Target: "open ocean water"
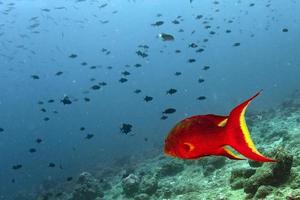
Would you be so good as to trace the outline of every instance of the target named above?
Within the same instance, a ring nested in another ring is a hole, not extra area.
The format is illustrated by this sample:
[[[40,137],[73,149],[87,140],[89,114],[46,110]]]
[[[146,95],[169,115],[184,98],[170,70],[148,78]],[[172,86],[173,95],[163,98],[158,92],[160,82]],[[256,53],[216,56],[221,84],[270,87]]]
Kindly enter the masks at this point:
[[[124,199],[145,200],[244,199],[300,199],[300,140],[300,91],[300,1],[296,0],[214,0],[0,0],[0,200],[99,200]],[[245,179],[254,179],[263,167],[272,169],[280,163],[286,162],[266,163],[261,168],[253,168],[247,161],[211,160],[216,158],[201,158],[190,161],[169,157],[164,154],[164,142],[167,135],[177,122],[189,116],[208,114],[228,115],[233,108],[260,90],[264,90],[249,107],[245,117],[254,142],[262,154],[282,159],[271,152],[280,147],[287,150],[288,161],[276,168],[283,169],[267,180],[276,180],[280,177],[285,177],[284,170],[289,172],[285,181],[278,183],[255,180],[249,183]],[[237,184],[234,180],[238,174],[251,174]],[[232,172],[236,167],[249,170],[246,172]],[[257,186],[249,190],[248,184]]]

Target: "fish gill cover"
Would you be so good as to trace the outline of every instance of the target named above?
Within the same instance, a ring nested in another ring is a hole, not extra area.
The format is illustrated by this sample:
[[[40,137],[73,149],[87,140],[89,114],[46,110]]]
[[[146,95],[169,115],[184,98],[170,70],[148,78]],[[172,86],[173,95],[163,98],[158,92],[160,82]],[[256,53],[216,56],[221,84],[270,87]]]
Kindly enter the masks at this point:
[[[223,0],[216,1],[204,0],[127,0],[70,0],[66,1],[54,0],[33,1],[23,0],[0,0],[0,200],[51,200],[150,199],[243,199],[248,198],[265,199],[300,199],[300,136],[300,103],[299,99],[300,73],[300,2],[292,0],[263,0],[259,1]],[[218,157],[212,157],[186,161],[166,157],[163,153],[164,140],[171,128],[179,121],[192,115],[211,114],[227,115],[232,108],[262,88],[264,93],[247,109],[246,120],[258,150],[279,162],[262,164],[249,161],[234,161]]]

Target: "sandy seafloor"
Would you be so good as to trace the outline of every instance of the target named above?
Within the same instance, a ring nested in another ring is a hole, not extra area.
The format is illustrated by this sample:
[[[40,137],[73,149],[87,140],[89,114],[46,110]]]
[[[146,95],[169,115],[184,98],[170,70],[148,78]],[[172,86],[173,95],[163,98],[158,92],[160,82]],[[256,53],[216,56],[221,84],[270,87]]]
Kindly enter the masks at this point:
[[[141,159],[137,162],[135,158],[130,158],[122,160],[117,163],[115,168],[102,169],[96,169],[90,172],[83,172],[71,182],[62,184],[41,192],[37,198],[39,200],[98,200],[102,199],[109,200],[113,199],[120,200],[132,199],[137,200],[200,200],[209,199],[214,200],[239,199],[275,199],[300,200],[300,99],[293,98],[284,102],[278,107],[262,112],[247,112],[246,117],[247,123],[257,147],[262,153],[278,160],[278,163],[266,163],[262,164],[248,161],[234,161],[220,157],[213,157],[203,158],[198,160],[186,161],[167,157],[160,153]]]

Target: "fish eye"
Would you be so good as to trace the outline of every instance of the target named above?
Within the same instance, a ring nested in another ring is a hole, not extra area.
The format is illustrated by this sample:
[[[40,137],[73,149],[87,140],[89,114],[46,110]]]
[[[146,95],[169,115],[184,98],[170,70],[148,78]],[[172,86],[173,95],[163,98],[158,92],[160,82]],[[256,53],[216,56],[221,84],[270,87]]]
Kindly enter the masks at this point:
[[[189,143],[183,143],[183,149],[187,152],[191,152],[195,147],[193,144]]]

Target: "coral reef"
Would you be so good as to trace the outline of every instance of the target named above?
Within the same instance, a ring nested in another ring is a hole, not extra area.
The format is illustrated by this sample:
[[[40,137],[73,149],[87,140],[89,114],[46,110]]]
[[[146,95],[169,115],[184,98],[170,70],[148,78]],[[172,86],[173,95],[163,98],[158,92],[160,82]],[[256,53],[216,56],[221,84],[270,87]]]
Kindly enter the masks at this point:
[[[291,155],[287,154],[284,150],[281,149],[276,152],[275,160],[276,158],[277,162],[275,163],[266,163],[261,167],[256,170],[255,174],[251,176],[245,181],[244,186],[244,191],[252,196],[254,196],[259,188],[261,187],[259,186],[277,186],[283,184],[287,181],[290,176],[290,171],[292,166],[293,158]]]
[[[131,174],[129,176],[125,177],[122,181],[122,186],[124,194],[128,197],[133,197],[135,193],[136,194],[139,191],[140,179],[137,175]]]
[[[117,161],[122,163],[123,168],[109,169],[95,171],[96,176],[86,172],[79,175],[79,179],[69,186],[70,192],[63,191],[58,194],[55,189],[50,189],[39,196],[38,200],[77,200],[81,199],[90,200],[112,199],[117,200],[200,200],[204,199],[213,200],[226,200],[261,199],[272,200],[276,199],[295,200],[300,200],[300,106],[290,101],[280,106],[277,110],[274,109],[267,112],[256,113],[252,113],[248,116],[251,126],[252,136],[259,150],[268,156],[277,159],[276,163],[260,163],[249,160],[241,161],[235,161],[220,157],[207,157],[196,160],[186,161],[170,158],[160,155],[153,156],[139,162],[127,162],[128,159],[124,159],[126,163],[121,159]]]
[[[75,186],[74,190],[71,195],[71,198],[68,200],[83,200],[81,199],[90,200],[95,200],[97,197],[100,198],[104,196],[102,189],[99,184],[99,181],[95,178],[89,173],[87,172],[83,172],[79,177]]]
[[[184,165],[178,161],[177,160],[173,160],[165,163],[159,168],[158,175],[162,177],[169,176],[173,176],[182,171],[183,169],[184,171]]]

